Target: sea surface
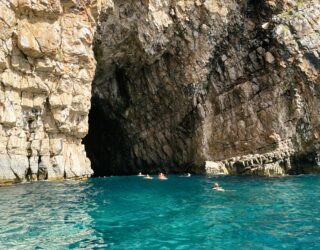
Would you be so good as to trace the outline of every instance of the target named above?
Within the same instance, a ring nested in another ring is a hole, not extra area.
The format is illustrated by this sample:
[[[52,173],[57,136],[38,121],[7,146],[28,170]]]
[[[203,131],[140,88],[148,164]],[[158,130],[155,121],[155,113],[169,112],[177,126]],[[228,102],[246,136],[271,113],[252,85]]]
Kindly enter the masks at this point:
[[[82,182],[73,181],[28,183],[0,188],[0,249],[173,249],[320,249],[320,176],[300,176],[280,178],[222,177],[193,176],[189,178],[170,175],[167,181],[156,180],[146,180],[139,176],[121,177],[95,178]],[[225,188],[225,192],[213,191],[212,186],[215,181]]]

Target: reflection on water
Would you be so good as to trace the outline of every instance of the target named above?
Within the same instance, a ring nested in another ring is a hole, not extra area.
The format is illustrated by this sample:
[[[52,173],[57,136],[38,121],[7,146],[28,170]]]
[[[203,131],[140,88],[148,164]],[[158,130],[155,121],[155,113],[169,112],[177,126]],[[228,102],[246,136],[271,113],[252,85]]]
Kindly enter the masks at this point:
[[[93,183],[70,182],[54,183],[42,183],[26,184],[0,188],[0,233],[1,237],[0,241],[1,249],[5,248],[16,249],[25,249],[25,245],[30,248],[35,247],[46,249],[51,246],[52,250],[55,246],[63,248],[70,246],[80,246],[84,243],[87,247],[103,244],[103,240],[92,226],[94,219],[89,215],[90,211],[94,210],[98,205],[95,199],[95,189]]]
[[[320,231],[319,227],[320,217],[320,176],[304,176],[268,179],[267,178],[231,177],[210,178],[195,176],[191,178],[181,178],[171,175],[167,181],[149,180],[134,176],[135,177],[124,177],[98,178],[83,182],[70,181],[53,183],[47,182],[33,183],[0,188],[0,249],[76,249],[80,248],[93,249],[213,249],[320,249]],[[211,189],[214,181],[218,181],[225,188],[227,192],[217,192]]]

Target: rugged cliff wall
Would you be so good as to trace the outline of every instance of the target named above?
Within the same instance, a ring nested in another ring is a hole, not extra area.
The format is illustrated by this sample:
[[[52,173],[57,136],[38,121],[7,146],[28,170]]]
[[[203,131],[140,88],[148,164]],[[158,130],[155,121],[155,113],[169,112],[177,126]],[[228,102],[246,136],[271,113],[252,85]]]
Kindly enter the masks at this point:
[[[88,133],[88,113],[90,108],[91,84],[95,69],[95,61],[92,46],[95,23],[99,8],[100,1],[72,0],[0,0],[0,146],[0,184],[30,180],[74,178],[80,178],[90,176],[92,171],[83,146],[80,140]]]
[[[172,171],[190,171],[239,174],[272,175],[318,171],[320,149],[319,145],[320,127],[320,82],[319,78],[320,60],[320,6],[317,0],[107,0],[0,0],[0,184],[28,180],[79,178],[90,176],[93,172],[81,141],[88,132],[88,115],[91,104],[89,135],[85,138],[86,150],[97,174],[127,174],[142,170],[153,172],[161,170]],[[95,57],[98,63],[94,82],[95,61],[92,50],[93,39],[95,44]],[[95,23],[101,8],[99,23]],[[90,104],[92,86],[93,97]],[[96,24],[98,29],[94,38]]]
[[[203,162],[210,160],[206,167],[208,172],[225,172],[241,174],[274,175],[317,170],[319,163],[319,132],[320,84],[319,80],[320,26],[320,9],[318,1],[297,1],[281,0],[273,1],[197,0],[185,1],[173,0],[159,1],[155,0],[135,1],[111,0],[100,17],[100,22],[95,44],[95,52],[98,66],[93,86],[93,112],[104,118],[105,127],[94,127],[100,136],[99,141],[109,149],[102,151],[93,147],[94,136],[89,133],[87,149],[93,163],[102,166],[107,159],[111,160],[111,167],[106,173],[128,173],[140,169],[151,171],[163,170],[178,171],[189,169],[203,172]],[[91,120],[95,124],[95,116]]]

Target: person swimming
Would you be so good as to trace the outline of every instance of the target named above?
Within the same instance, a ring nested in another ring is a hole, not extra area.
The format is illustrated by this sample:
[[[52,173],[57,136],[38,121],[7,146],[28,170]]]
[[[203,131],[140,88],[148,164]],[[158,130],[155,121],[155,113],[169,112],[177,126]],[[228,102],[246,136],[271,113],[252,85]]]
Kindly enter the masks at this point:
[[[146,176],[140,172],[139,172],[138,176]]]
[[[215,182],[213,188],[214,190],[219,191],[223,191],[224,192],[225,191],[222,187],[221,188],[217,182]]]
[[[189,173],[185,173],[187,174],[180,175],[179,177],[191,177],[191,174]]]
[[[153,177],[152,177],[148,174],[143,178],[146,179],[153,179]]]
[[[158,176],[158,179],[163,180],[167,180],[167,178],[161,171]]]

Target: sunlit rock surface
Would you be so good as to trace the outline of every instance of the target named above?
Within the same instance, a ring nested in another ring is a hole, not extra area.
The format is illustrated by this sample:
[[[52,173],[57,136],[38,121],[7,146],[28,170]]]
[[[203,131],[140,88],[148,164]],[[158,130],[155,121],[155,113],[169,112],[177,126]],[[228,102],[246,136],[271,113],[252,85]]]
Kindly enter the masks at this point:
[[[95,22],[100,6],[100,1],[46,0],[0,0],[0,25],[1,29],[0,38],[0,184],[32,180],[74,178],[82,178],[90,176],[92,172],[90,164],[81,141],[88,131],[88,115],[90,107],[91,85],[95,69],[95,62],[92,45],[95,28]]]

